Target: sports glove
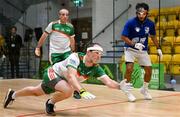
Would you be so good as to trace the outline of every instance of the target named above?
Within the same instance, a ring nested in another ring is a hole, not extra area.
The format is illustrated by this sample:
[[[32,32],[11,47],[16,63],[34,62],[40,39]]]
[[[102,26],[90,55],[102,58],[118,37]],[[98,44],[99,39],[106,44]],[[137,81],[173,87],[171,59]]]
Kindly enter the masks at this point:
[[[141,43],[135,43],[134,47],[140,51],[142,51],[145,46]]]
[[[88,92],[84,89],[81,89],[80,92],[81,97],[82,97],[86,99],[94,99],[96,96]]]
[[[75,90],[73,94],[73,97],[76,99],[81,99],[81,96],[78,91]]]
[[[157,52],[160,58],[161,60],[163,56],[161,49],[157,49]]]
[[[41,53],[40,48],[35,48],[35,55],[39,57],[40,57]]]

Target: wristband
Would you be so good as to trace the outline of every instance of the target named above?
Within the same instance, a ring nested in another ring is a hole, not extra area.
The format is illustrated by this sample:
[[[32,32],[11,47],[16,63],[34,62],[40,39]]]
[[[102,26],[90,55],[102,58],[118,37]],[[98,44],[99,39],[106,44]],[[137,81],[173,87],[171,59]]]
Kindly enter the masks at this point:
[[[87,91],[83,88],[81,89],[80,90],[80,94],[84,93],[85,92]]]

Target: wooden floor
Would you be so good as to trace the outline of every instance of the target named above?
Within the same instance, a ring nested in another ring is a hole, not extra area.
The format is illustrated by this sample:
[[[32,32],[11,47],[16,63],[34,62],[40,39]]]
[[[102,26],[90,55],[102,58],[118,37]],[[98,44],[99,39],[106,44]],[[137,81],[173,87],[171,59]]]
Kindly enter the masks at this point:
[[[180,92],[173,92],[154,90],[149,91],[153,95],[153,100],[149,101],[143,99],[143,96],[139,93],[138,89],[133,89],[133,93],[138,99],[135,103],[128,102],[126,97],[121,91],[117,90],[110,89],[105,86],[99,85],[95,85],[83,84],[86,89],[97,96],[97,98],[93,100],[88,100],[80,99],[82,100],[77,100],[73,98],[70,98],[64,101],[57,103],[55,110],[57,114],[56,117],[180,117]],[[46,101],[51,95],[47,95],[38,97],[21,97],[16,99],[7,109],[3,109],[3,103],[4,97],[8,88],[13,88],[11,89],[17,90],[26,86],[30,86],[31,85],[35,86],[41,82],[40,80],[22,79],[18,79],[14,80],[0,80],[0,117],[43,117],[47,115],[44,112],[44,105]]]

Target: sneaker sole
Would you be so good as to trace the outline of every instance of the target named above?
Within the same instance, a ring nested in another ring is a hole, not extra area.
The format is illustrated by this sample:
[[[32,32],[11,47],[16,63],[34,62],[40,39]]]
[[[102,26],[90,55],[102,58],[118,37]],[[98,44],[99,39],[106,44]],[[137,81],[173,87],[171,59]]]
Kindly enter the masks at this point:
[[[4,100],[4,105],[3,103],[4,108],[6,108],[8,104],[6,106],[5,104],[8,98],[8,95],[11,93],[9,92],[13,89],[9,89]]]
[[[47,116],[56,116],[56,113],[55,112],[51,114],[49,112],[48,114],[45,108],[45,112]],[[45,105],[46,107],[46,105],[50,99],[48,99]]]
[[[45,111],[46,115],[49,116],[56,116],[56,113],[54,113],[50,114]]]
[[[152,98],[148,98],[144,97],[145,100],[152,100]],[[140,89],[140,93],[144,96],[144,94]]]
[[[130,102],[135,102],[137,100],[135,99],[133,100],[127,100]]]

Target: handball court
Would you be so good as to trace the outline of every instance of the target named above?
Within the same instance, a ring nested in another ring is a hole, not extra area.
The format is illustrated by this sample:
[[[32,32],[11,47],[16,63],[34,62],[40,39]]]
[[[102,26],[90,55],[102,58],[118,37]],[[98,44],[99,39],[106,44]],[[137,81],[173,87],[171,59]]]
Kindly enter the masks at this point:
[[[144,100],[138,89],[134,89],[132,92],[137,98],[136,102],[128,102],[126,97],[122,91],[108,88],[106,86],[102,85],[83,84],[84,87],[90,92],[97,96],[94,100],[87,100],[83,99],[79,100],[75,99],[72,97],[56,104],[55,110],[56,112],[56,117],[180,117],[180,92],[175,92],[156,90],[149,90],[154,100]],[[52,95],[48,95],[37,97],[22,97],[18,98],[14,101],[12,105],[9,105],[7,109],[3,109],[3,102],[6,92],[8,88],[12,88],[13,90],[17,90],[26,86],[34,86],[40,83],[40,80],[24,79],[13,79],[9,80],[0,80],[0,117],[45,117],[46,115],[44,109],[46,100]]]

